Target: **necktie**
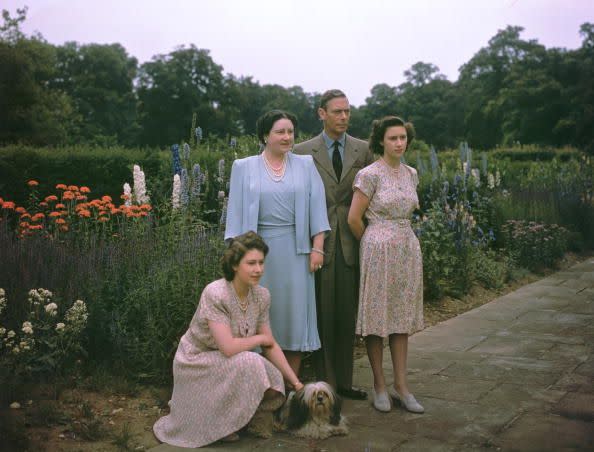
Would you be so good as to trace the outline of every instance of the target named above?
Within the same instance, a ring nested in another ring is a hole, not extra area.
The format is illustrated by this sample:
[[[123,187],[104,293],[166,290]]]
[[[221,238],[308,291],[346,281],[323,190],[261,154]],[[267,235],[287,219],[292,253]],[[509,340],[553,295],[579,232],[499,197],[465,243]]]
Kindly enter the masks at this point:
[[[332,159],[333,167],[338,180],[339,182],[340,180],[342,169],[342,161],[341,156],[339,150],[339,142],[335,141],[333,145],[334,149]]]

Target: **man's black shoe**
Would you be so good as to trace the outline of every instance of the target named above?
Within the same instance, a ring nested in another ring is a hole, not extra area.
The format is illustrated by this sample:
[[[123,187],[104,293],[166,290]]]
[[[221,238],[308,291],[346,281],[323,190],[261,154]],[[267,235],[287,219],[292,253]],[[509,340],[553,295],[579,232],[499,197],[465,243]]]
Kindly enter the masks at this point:
[[[338,388],[337,393],[341,396],[349,399],[358,400],[363,400],[367,399],[367,394],[364,390],[354,387],[350,388]]]

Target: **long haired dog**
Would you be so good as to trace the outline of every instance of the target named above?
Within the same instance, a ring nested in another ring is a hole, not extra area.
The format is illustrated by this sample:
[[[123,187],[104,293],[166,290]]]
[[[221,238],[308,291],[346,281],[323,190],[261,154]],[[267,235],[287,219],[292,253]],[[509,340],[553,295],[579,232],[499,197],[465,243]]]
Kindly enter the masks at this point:
[[[331,436],[348,434],[348,428],[345,417],[341,415],[342,401],[331,386],[324,382],[307,383],[301,390],[290,392],[285,403],[277,413],[275,428],[282,431],[287,430],[295,436],[316,439],[324,439]]]

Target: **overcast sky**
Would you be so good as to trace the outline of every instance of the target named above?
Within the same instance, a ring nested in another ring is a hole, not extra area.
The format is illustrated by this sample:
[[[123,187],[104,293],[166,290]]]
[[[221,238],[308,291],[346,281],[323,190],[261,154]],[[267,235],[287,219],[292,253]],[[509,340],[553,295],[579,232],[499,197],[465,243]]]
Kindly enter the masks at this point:
[[[459,67],[466,62],[500,30],[511,24],[524,27],[523,38],[537,40],[547,47],[576,48],[580,46],[579,26],[585,22],[594,23],[594,0],[588,0],[239,0],[0,0],[0,8],[7,9],[14,15],[17,7],[29,6],[28,17],[23,29],[28,34],[38,30],[53,45],[75,40],[80,43],[120,43],[142,63],[156,55],[168,53],[178,46],[192,44],[211,51],[211,57],[229,73],[253,77],[262,84],[273,83],[288,86],[299,85],[307,92],[321,92],[330,88],[344,89],[353,105],[362,105],[375,84],[384,82],[394,87],[404,81],[403,72],[418,61],[433,63],[452,81],[457,80]]]

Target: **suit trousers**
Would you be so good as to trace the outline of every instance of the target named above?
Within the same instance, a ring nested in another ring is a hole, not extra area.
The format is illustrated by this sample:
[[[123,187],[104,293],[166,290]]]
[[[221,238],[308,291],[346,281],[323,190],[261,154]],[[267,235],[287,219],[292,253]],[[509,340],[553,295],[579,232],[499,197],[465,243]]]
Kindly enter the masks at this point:
[[[357,267],[347,265],[344,258],[340,241],[340,235],[337,230],[336,238],[335,255],[331,262],[316,273],[317,324],[322,346],[314,355],[317,378],[327,382],[336,388],[351,388],[353,373],[353,353],[358,302],[359,273]]]

